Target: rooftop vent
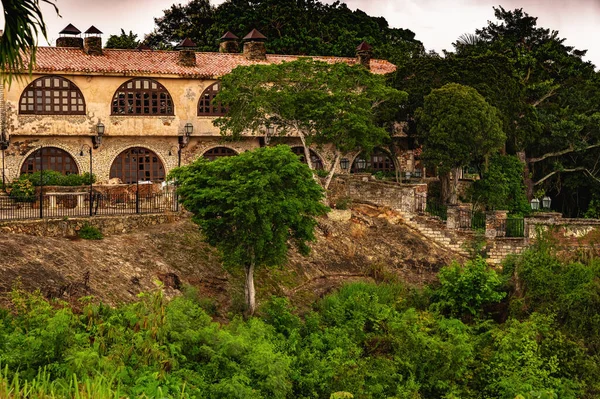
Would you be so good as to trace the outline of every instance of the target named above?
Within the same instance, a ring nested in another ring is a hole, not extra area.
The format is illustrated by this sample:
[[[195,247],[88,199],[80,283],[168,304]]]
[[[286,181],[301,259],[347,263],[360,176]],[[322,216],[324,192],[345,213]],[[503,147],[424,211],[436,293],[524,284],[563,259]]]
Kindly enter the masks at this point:
[[[372,46],[370,45],[365,41],[363,41],[357,48],[356,50],[357,58],[358,63],[364,66],[365,68],[370,69],[370,61],[372,57]]]
[[[238,43],[239,38],[234,34],[228,30],[220,39],[219,52],[224,53],[235,53],[239,52],[239,48]]]
[[[92,25],[85,33],[84,46],[84,50],[87,54],[92,55],[102,55],[102,41],[101,36],[102,32],[94,26]]]
[[[63,30],[59,32],[60,36],[56,41],[56,47],[66,47],[83,48],[83,39],[80,37],[81,31],[71,24],[68,24]]]
[[[266,52],[265,41],[268,39],[264,35],[254,28],[250,33],[249,33],[243,38],[244,44],[243,53],[247,59],[252,60],[266,60]]]
[[[187,38],[176,45],[175,49],[179,51],[178,64],[182,66],[189,67],[196,66],[196,58],[194,48],[195,50],[196,45],[191,39]]]

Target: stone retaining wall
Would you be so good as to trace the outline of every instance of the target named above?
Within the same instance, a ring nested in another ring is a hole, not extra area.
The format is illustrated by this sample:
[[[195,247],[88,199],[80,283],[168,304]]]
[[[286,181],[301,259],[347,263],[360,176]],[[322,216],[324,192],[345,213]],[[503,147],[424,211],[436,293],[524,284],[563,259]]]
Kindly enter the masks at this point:
[[[0,233],[11,233],[24,234],[36,236],[59,237],[63,237],[76,236],[77,232],[86,224],[96,227],[105,235],[113,235],[127,233],[140,230],[150,226],[175,222],[183,217],[183,213],[165,213],[163,214],[131,215],[117,216],[98,216],[91,218],[87,217],[77,218],[53,219],[43,219],[1,222],[0,225]]]
[[[369,175],[355,174],[356,175],[337,176],[335,180],[331,185],[329,199],[334,203],[341,198],[346,197],[356,202],[367,203],[379,206],[383,206],[406,212],[414,212],[415,208],[415,197],[419,195],[426,199],[427,191],[427,185],[423,183],[415,184],[400,184],[393,182],[374,180]]]

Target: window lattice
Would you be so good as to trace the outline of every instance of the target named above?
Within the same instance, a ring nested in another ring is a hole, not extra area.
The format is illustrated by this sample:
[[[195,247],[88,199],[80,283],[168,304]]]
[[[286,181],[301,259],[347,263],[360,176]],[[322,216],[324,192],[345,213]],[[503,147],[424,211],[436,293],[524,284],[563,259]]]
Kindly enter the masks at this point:
[[[226,147],[216,147],[206,151],[203,155],[203,157],[211,161],[217,159],[215,158],[234,156],[238,154],[233,150]]]
[[[66,175],[73,174],[78,174],[78,168],[76,162],[70,154],[60,148],[52,147],[44,147],[35,151],[27,157],[21,168],[21,174],[29,174],[37,172],[41,170],[47,171],[48,170],[56,171]]]
[[[26,87],[21,96],[19,104],[19,114],[25,114],[60,115],[85,115],[85,104],[83,95],[77,86],[70,81],[64,78],[56,76],[49,76],[37,79]]]
[[[391,172],[395,171],[395,166],[393,161],[389,155],[384,151],[380,149],[375,149],[369,158],[365,153],[361,153],[354,161],[351,170],[352,173],[370,172]]]
[[[174,115],[174,108],[172,99],[166,88],[155,80],[144,78],[137,78],[125,82],[116,92],[113,98],[112,105],[112,115]]]
[[[150,181],[157,182],[164,181],[165,177],[165,171],[162,162],[154,152],[142,147],[135,147],[122,152],[117,157],[111,166],[110,173],[110,178],[119,178],[123,183],[130,184],[140,181]]]
[[[198,104],[198,116],[221,116],[226,114],[228,110],[219,103],[215,104],[213,100],[219,91],[220,87],[220,83],[218,82],[211,85],[207,88],[204,91],[201,95]]]

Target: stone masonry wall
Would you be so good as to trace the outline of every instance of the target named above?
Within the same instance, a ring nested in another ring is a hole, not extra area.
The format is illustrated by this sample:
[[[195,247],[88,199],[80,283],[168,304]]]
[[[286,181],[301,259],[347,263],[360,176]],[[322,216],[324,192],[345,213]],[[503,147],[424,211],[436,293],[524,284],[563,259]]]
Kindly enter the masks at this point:
[[[407,212],[412,212],[415,208],[415,195],[426,195],[427,189],[426,184],[400,184],[396,183],[372,180],[368,175],[359,175],[350,175],[338,176],[332,184],[331,190],[330,200],[334,202],[340,198],[345,196],[354,201],[373,204]]]
[[[163,214],[141,215],[111,216],[100,216],[91,218],[43,219],[18,221],[0,222],[0,234],[12,233],[51,237],[63,237],[76,236],[77,232],[86,224],[96,227],[105,235],[114,235],[136,231],[150,226],[168,223],[172,223],[183,217],[183,213],[167,213]]]

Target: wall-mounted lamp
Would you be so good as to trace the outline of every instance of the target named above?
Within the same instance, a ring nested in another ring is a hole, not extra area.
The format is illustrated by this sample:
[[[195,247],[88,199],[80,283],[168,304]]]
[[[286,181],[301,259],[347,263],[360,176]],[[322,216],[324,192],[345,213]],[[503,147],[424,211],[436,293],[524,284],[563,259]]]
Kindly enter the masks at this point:
[[[364,159],[361,158],[356,161],[356,165],[357,169],[362,170],[366,168],[366,163],[367,163],[365,159]]]
[[[542,200],[542,208],[545,209],[550,209],[551,203],[551,198],[547,196],[544,196]]]
[[[189,142],[190,137],[193,132],[194,126],[189,122],[185,124],[183,132],[180,133],[178,137],[179,141],[179,147],[181,148],[185,148]]]
[[[103,123],[99,122],[96,126],[96,135],[93,135],[92,138],[93,147],[94,149],[98,148],[101,144],[103,135],[104,135],[105,131],[105,127]]]
[[[349,166],[349,160],[346,158],[342,158],[340,161],[340,166],[342,170],[347,170]]]
[[[410,171],[406,171],[405,174],[406,179],[409,180],[411,179],[412,173]]]
[[[540,204],[540,203],[539,199],[535,198],[533,198],[530,202],[531,209],[535,211],[535,210],[539,210]]]

